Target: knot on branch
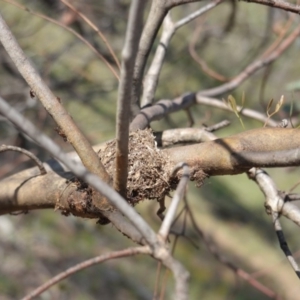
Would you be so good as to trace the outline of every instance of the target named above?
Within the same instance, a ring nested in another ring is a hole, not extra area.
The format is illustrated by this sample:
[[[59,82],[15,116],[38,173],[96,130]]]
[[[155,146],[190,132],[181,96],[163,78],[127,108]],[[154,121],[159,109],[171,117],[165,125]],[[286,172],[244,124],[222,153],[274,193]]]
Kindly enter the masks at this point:
[[[93,200],[95,197],[95,191],[88,185],[80,179],[73,177],[67,181],[67,187],[64,191],[62,198],[58,200],[55,206],[55,210],[61,210],[62,214],[67,216],[71,213],[75,216],[86,218],[101,218],[102,216],[101,211],[98,206],[95,205]]]

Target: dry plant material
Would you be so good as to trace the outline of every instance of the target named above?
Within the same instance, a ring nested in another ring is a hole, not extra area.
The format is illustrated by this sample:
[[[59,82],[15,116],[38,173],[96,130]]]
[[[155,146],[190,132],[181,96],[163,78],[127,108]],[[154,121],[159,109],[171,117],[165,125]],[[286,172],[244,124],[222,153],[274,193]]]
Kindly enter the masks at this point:
[[[129,147],[128,168],[127,201],[133,205],[145,199],[154,199],[158,200],[167,195],[170,191],[175,189],[179,179],[171,176],[173,167],[168,157],[164,152],[159,150],[156,145],[155,139],[150,129],[138,130],[129,134]],[[105,149],[99,151],[100,158],[108,173],[112,176],[115,171],[115,139],[106,145]]]

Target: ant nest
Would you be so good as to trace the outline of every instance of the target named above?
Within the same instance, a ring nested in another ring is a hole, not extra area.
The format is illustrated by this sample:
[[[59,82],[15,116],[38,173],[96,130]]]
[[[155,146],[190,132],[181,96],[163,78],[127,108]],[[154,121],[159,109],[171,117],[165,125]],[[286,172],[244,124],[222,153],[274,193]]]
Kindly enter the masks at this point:
[[[129,135],[128,177],[127,188],[127,200],[134,205],[144,199],[154,199],[159,200],[170,193],[169,192],[175,189],[178,183],[178,178],[171,177],[173,167],[170,162],[169,158],[164,152],[159,150],[156,145],[155,139],[152,133],[151,129],[133,131]],[[113,177],[115,170],[115,149],[116,141],[114,140],[107,143],[105,149],[99,151],[99,156],[108,173]]]

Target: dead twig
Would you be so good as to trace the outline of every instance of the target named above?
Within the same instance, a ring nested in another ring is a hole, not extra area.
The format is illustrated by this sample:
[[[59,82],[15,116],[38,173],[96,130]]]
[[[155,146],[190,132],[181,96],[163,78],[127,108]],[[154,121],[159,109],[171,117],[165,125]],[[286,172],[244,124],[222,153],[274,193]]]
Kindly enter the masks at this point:
[[[90,43],[81,35],[77,32],[68,26],[67,26],[61,22],[58,21],[40,13],[34,11],[12,0],[3,0],[31,14],[41,18],[59,26],[59,27],[63,28],[71,33],[84,43],[95,53],[98,58],[103,61],[108,68],[116,78],[118,81],[119,79],[119,75],[111,65],[101,53]]]
[[[290,12],[298,14],[300,14],[300,6],[292,3],[280,0],[271,0],[273,1],[265,0],[243,0],[244,2],[255,3],[263,5],[277,8]]]
[[[42,176],[43,175],[47,173],[47,172],[42,162],[31,152],[25,149],[19,147],[6,145],[1,145],[0,148],[0,152],[11,151],[16,151],[26,155],[27,156],[35,162],[39,169]]]
[[[119,69],[121,68],[120,63],[115,53],[110,44],[103,33],[101,31],[87,16],[82,13],[75,7],[69,2],[65,0],[59,0],[62,2],[85,21],[100,37],[106,46],[114,60],[116,64]]]
[[[281,55],[286,51],[300,34],[300,26],[297,26],[289,36],[285,38],[277,48],[272,50],[271,52],[264,56],[264,55],[260,58],[249,64],[243,71],[228,82],[217,87],[205,90],[199,91],[196,95],[197,100],[203,96],[210,97],[214,97],[228,92],[234,89],[256,72],[258,70],[272,63]]]
[[[107,254],[101,255],[95,257],[82,262],[71,267],[53,277],[45,283],[33,291],[29,294],[22,298],[22,300],[30,300],[40,295],[54,285],[66,278],[75,274],[76,273],[94,265],[99,264],[106,261],[119,258],[127,257],[139,254],[150,254],[149,248],[144,246],[145,247],[138,247],[130,248],[118,251],[115,251]]]

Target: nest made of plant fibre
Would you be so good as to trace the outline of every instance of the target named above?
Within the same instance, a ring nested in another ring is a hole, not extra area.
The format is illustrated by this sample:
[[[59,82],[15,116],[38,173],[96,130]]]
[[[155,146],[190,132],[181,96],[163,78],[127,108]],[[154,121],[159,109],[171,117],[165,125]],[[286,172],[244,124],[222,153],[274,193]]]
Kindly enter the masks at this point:
[[[154,199],[158,200],[167,195],[170,191],[175,189],[178,183],[178,178],[171,178],[172,169],[173,167],[170,163],[168,156],[158,149],[153,135],[151,129],[146,129],[129,133],[129,145],[128,168],[127,197],[127,201],[133,204],[133,205],[145,199]],[[107,143],[106,147],[99,151],[99,156],[108,173],[113,177],[115,170],[115,149],[116,143],[115,140]]]

